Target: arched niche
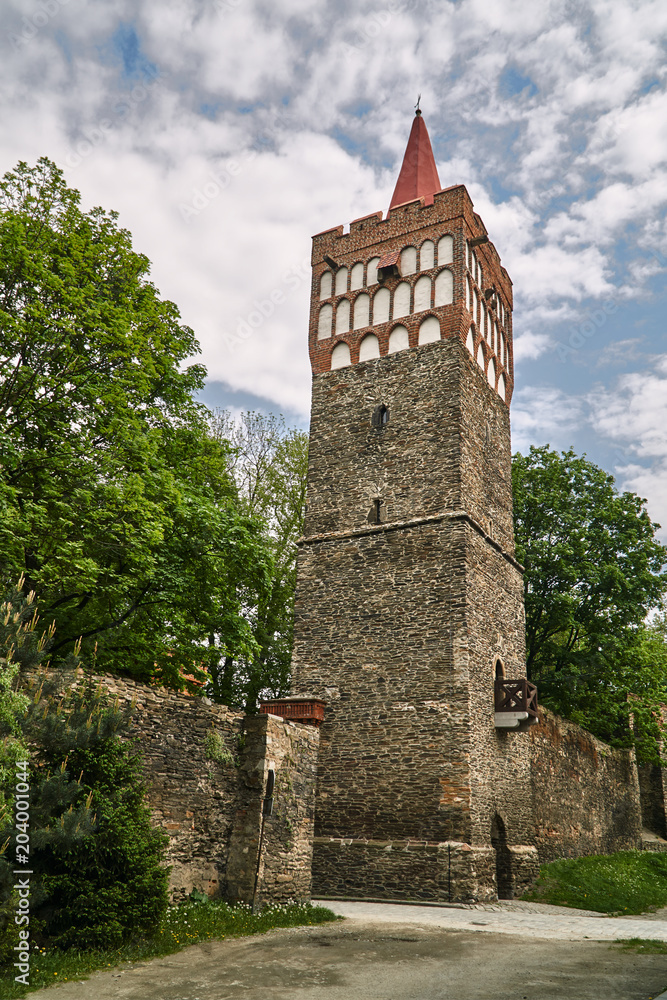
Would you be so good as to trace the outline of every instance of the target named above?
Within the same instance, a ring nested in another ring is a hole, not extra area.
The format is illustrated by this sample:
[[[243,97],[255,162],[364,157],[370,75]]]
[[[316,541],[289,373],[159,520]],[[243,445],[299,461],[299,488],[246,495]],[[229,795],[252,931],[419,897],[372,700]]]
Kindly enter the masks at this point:
[[[393,328],[389,338],[388,353],[393,353],[410,348],[409,347],[409,334],[407,329],[404,325],[400,325]]]
[[[359,262],[353,265],[350,275],[350,289],[354,291],[363,288],[363,272],[364,270],[363,263]]]
[[[380,357],[379,342],[377,337],[373,334],[367,334],[362,340],[360,345],[359,362],[363,361],[378,358]]]
[[[335,281],[335,291],[336,295],[345,293],[347,291],[348,275],[348,270],[346,267],[342,267],[336,272]]]
[[[373,299],[373,325],[377,325],[383,323],[388,322],[390,309],[391,300],[390,291],[386,288],[382,287],[376,293]]]
[[[325,271],[322,275],[320,281],[320,299],[323,300],[331,297],[332,293],[333,281],[332,273],[329,271]]]
[[[415,273],[417,269],[417,252],[415,247],[409,246],[402,250],[400,259],[401,263],[400,267],[401,275],[406,276]]]
[[[435,342],[441,339],[440,321],[434,316],[428,316],[421,324],[419,328],[418,341],[419,345]]]
[[[504,374],[499,375],[498,386],[498,393],[503,401],[506,401],[506,383]]]
[[[349,346],[344,342],[340,342],[333,349],[331,357],[331,370],[351,365],[351,359]]]
[[[484,371],[484,353],[482,345],[482,341],[479,342],[477,349],[476,356],[476,360],[479,367]]]
[[[474,343],[475,339],[474,328],[471,326],[468,332],[466,340],[466,346],[472,356],[474,357]]]
[[[489,361],[487,371],[487,379],[490,386],[495,390],[496,373],[495,364],[493,357]]]
[[[332,333],[333,312],[333,308],[331,304],[325,304],[320,308],[318,320],[318,340],[326,339],[330,337]]]
[[[377,268],[380,258],[378,257],[374,257],[368,262],[367,269],[367,287],[377,283],[378,279],[377,274]]]
[[[356,298],[354,302],[353,327],[356,331],[370,325],[370,299],[369,295],[365,293],[361,293]]]
[[[410,314],[410,285],[406,282],[400,282],[397,286],[394,292],[393,301],[393,318],[395,319]]]
[[[465,279],[465,297],[466,307],[470,313],[472,311],[471,306],[471,300],[470,281],[467,276]]]
[[[454,298],[453,291],[453,275],[452,271],[448,269],[444,269],[436,276],[435,285],[435,307],[452,304]]]
[[[420,252],[420,271],[428,270],[434,267],[435,261],[435,246],[432,240],[427,240],[421,245]]]
[[[416,313],[423,311],[431,307],[431,278],[424,275],[419,278],[415,284],[414,299],[414,307],[413,311]]]
[[[336,310],[336,320],[335,329],[337,334],[348,332],[350,328],[350,302],[346,299],[342,299],[338,304]]]
[[[444,235],[438,242],[438,265],[448,264],[453,262],[453,255],[454,243],[452,235]]]

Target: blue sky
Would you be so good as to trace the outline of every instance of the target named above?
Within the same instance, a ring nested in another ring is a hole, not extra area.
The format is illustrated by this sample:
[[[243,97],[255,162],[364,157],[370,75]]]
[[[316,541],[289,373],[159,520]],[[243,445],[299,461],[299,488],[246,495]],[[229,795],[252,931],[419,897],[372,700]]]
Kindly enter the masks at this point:
[[[68,183],[81,189],[84,205],[115,209],[153,265],[153,280],[197,333],[210,378],[205,397],[211,405],[272,409],[307,427],[310,387],[307,341],[310,235],[388,206],[419,93],[443,185],[465,183],[515,284],[516,388],[512,406],[513,446],[525,450],[531,443],[576,448],[615,475],[620,486],[647,496],[650,513],[667,528],[667,339],[665,335],[667,251],[667,59],[667,6],[663,0],[456,0],[388,0],[318,3],[313,0],[5,0],[0,15],[0,73],[4,126],[0,139],[1,170],[47,154],[63,168]],[[271,308],[269,297],[277,288],[283,292],[282,305]],[[246,323],[258,309],[266,314],[252,330]]]

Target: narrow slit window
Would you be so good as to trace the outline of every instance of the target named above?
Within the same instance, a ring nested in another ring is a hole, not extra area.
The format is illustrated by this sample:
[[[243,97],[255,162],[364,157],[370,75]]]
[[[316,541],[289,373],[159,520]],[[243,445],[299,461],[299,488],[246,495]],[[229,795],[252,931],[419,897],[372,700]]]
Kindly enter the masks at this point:
[[[382,404],[373,411],[371,422],[373,427],[380,428],[386,426],[389,420],[389,410],[386,405]]]
[[[382,514],[381,509],[383,501],[377,498],[372,501],[372,505],[368,517],[369,524],[382,524]]]

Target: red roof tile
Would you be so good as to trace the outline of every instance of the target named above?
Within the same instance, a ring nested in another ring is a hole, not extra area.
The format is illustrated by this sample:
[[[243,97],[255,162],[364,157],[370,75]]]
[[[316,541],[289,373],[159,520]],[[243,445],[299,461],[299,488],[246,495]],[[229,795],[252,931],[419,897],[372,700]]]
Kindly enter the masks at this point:
[[[413,122],[401,169],[389,208],[423,197],[427,205],[433,203],[433,196],[441,187],[427,129],[420,111],[418,111]]]

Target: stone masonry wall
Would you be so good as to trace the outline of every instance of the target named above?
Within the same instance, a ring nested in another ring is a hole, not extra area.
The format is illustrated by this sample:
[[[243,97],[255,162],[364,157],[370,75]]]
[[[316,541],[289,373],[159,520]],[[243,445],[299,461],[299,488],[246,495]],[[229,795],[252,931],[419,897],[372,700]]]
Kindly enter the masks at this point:
[[[260,902],[310,899],[311,875],[314,823],[314,802],[319,734],[316,728],[289,722],[273,715],[261,715],[244,719],[245,744],[240,772],[240,791],[227,869],[229,899]],[[275,773],[272,812],[263,814],[268,775],[271,770]]]
[[[511,453],[508,409],[488,383],[466,349],[461,351],[461,488],[465,509],[473,516],[467,523],[466,573],[466,627],[459,656],[466,658],[469,686],[472,846],[489,846],[493,823],[502,822],[508,845],[525,848],[522,867],[526,867],[531,849],[536,870],[530,786],[530,745],[525,731],[496,729],[494,722],[494,686],[496,662],[501,660],[507,679],[525,678],[525,627],[522,572],[514,558],[511,476]]]
[[[275,770],[274,813],[265,826],[257,895],[262,901],[309,898],[318,730],[270,716],[249,717],[199,697],[148,686],[109,675],[92,677],[122,704],[135,703],[130,732],[143,759],[148,801],[154,822],[169,835],[167,862],[171,865],[170,890],[173,899],[185,898],[195,887],[210,896],[252,902],[255,891],[262,808],[268,770]],[[230,757],[229,762],[215,762],[207,748],[207,734],[217,733]],[[75,684],[85,682],[82,670]]]
[[[539,725],[530,728],[533,809],[535,826],[535,840],[541,863],[564,857],[611,852],[641,847],[641,810],[638,774],[632,752],[612,749],[581,728],[541,708]]]
[[[463,899],[494,891],[494,878],[481,890],[472,854],[491,851],[491,821],[501,803],[511,845],[534,851],[530,807],[530,773],[525,734],[497,734],[493,724],[493,656],[500,651],[512,677],[525,674],[521,573],[512,556],[509,443],[498,439],[508,434],[507,406],[490,387],[461,342],[454,338],[314,377],[306,536],[300,546],[293,664],[295,693],[321,697],[328,703],[321,736],[314,872],[315,892],[354,892],[387,896],[443,898],[442,844],[468,844],[466,880],[448,891]],[[485,509],[487,496],[493,494],[498,511],[494,525],[478,523],[469,508]],[[489,438],[482,474],[474,468],[478,434]],[[381,428],[372,425],[372,410],[382,403],[389,409],[389,421]],[[382,524],[368,524],[372,497],[382,497]]]
[[[325,541],[305,547],[300,554],[300,630],[294,653],[300,664],[294,684],[297,694],[306,690],[327,702],[321,733],[316,830],[318,836],[413,839],[421,841],[467,840],[470,833],[468,761],[469,728],[467,687],[452,667],[452,636],[455,618],[464,612],[452,604],[451,595],[456,589],[456,565],[465,539],[460,524],[445,521],[366,535],[343,542]]]
[[[338,897],[359,896],[359,886],[363,886],[364,898],[392,900],[438,900],[448,902],[477,902],[495,900],[495,857],[492,849],[476,849],[465,843],[453,841],[434,843],[393,840],[359,840],[316,838],[313,865],[313,884],[326,887],[327,895]]]

